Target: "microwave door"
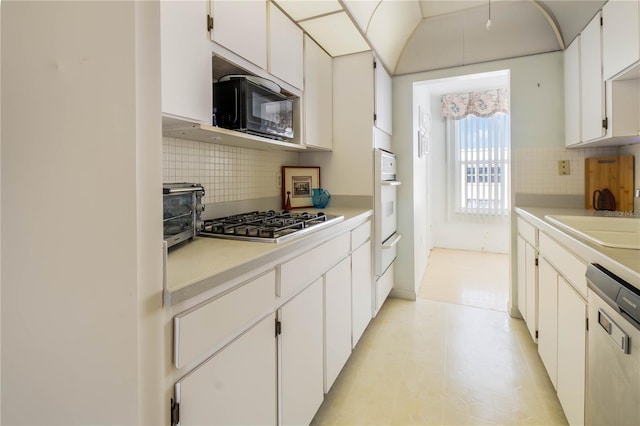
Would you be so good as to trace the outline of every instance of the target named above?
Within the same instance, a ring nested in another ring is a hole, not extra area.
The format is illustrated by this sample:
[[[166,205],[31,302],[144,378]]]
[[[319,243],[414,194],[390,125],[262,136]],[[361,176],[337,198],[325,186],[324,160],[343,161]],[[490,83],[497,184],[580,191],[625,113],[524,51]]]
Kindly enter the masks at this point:
[[[267,93],[266,93],[258,87],[252,84],[247,84],[247,92],[246,99],[248,104],[246,110],[246,126],[248,130],[261,133],[265,133],[265,121],[266,111],[265,106],[270,100]]]
[[[265,102],[262,106],[261,112],[263,119],[263,130],[267,133],[289,138],[293,138],[293,133],[291,121],[292,114],[291,105],[291,101],[287,100],[280,101]]]
[[[250,92],[247,97],[251,105],[248,109],[247,120],[247,128],[251,131],[257,132],[263,134],[287,138],[293,138],[292,113],[292,101],[256,86],[248,85],[248,89]]]

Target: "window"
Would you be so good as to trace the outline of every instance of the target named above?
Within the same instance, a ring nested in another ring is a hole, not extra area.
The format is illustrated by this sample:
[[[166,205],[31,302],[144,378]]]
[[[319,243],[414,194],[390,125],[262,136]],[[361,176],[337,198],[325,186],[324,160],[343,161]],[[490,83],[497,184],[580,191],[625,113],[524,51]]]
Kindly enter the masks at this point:
[[[442,96],[443,115],[446,120],[448,152],[449,185],[450,203],[450,211],[459,214],[498,216],[507,215],[509,210],[509,129],[510,125],[506,99],[508,95],[505,88],[491,91]]]

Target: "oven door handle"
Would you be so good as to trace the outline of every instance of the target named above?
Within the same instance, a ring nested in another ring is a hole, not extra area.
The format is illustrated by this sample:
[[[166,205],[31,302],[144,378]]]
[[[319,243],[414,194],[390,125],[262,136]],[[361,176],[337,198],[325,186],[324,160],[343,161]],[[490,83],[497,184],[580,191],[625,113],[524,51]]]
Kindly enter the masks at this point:
[[[401,185],[401,181],[397,181],[393,180],[395,181],[382,181],[381,184],[383,186],[397,186]]]
[[[386,241],[382,244],[382,248],[385,249],[393,248],[400,240],[402,236],[402,235],[398,233],[395,233],[393,237]]]

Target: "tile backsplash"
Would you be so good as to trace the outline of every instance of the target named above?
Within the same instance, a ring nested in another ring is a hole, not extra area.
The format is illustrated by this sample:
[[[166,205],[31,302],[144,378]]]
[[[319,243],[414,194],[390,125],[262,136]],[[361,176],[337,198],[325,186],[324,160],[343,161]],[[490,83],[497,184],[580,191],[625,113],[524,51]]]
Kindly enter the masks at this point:
[[[513,171],[515,178],[515,193],[544,194],[569,194],[584,195],[585,167],[585,158],[600,156],[621,155],[627,153],[618,147],[570,149],[540,146],[542,147],[526,147],[514,148]],[[559,160],[570,160],[570,175],[558,175],[558,164]]]
[[[299,154],[295,152],[272,150],[263,151],[173,138],[163,137],[163,182],[196,182],[204,185],[206,192],[204,204],[223,203],[271,197],[280,197],[281,193],[279,179],[282,165],[299,165]],[[513,147],[513,168],[515,192],[534,194],[563,194],[584,195],[584,158],[597,156],[634,154],[636,158],[636,187],[640,187],[640,174],[638,168],[640,161],[640,144],[619,147],[572,149],[549,147]],[[571,175],[558,175],[558,160],[570,160]]]
[[[163,182],[193,182],[202,184],[205,188],[206,194],[203,200],[205,204],[221,203],[270,197],[280,197],[281,193],[279,178],[282,165],[299,165],[299,154],[295,152],[272,150],[263,151],[173,138],[163,137]]]

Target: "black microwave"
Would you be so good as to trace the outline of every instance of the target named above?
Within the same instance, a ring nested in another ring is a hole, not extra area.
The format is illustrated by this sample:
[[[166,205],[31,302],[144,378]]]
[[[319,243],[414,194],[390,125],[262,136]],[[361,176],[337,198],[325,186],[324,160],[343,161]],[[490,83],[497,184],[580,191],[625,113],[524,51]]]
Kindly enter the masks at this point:
[[[289,140],[294,138],[293,121],[293,101],[285,96],[270,90],[245,78],[234,78],[227,80],[213,83],[213,109],[215,116],[214,125],[225,128],[280,140]]]

